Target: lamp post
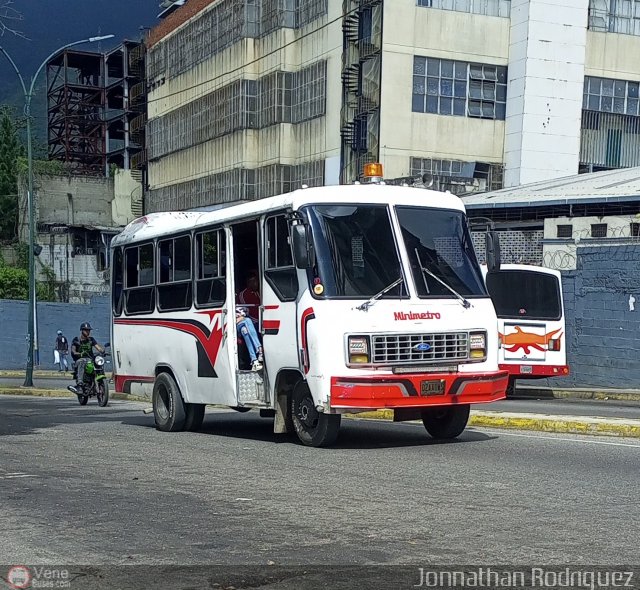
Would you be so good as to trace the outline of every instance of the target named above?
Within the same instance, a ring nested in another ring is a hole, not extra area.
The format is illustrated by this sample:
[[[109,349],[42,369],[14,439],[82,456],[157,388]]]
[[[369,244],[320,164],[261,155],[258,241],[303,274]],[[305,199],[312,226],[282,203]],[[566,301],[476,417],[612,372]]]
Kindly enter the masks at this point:
[[[114,34],[94,37],[70,43],[59,48],[48,56],[38,68],[32,78],[28,90],[24,79],[14,61],[1,45],[0,50],[10,63],[17,74],[21,84],[25,99],[24,110],[26,121],[27,147],[28,175],[28,195],[29,243],[28,255],[29,259],[29,299],[28,332],[27,336],[28,344],[28,355],[24,387],[33,387],[34,347],[35,313],[36,302],[34,249],[35,245],[34,210],[33,183],[34,185],[31,121],[31,103],[37,78],[44,66],[59,52],[76,45],[91,43],[113,38]]]

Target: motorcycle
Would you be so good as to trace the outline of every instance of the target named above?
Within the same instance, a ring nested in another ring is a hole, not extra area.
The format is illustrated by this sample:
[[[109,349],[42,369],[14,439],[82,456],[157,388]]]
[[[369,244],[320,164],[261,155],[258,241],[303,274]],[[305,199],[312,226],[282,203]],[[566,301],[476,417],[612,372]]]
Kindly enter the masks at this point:
[[[80,405],[86,405],[90,397],[96,397],[100,407],[107,406],[109,399],[109,389],[107,376],[105,373],[105,357],[110,355],[106,352],[102,355],[97,355],[88,359],[84,371],[83,381],[79,388],[76,386],[68,386],[68,390],[76,394]],[[105,347],[109,346],[108,342]]]

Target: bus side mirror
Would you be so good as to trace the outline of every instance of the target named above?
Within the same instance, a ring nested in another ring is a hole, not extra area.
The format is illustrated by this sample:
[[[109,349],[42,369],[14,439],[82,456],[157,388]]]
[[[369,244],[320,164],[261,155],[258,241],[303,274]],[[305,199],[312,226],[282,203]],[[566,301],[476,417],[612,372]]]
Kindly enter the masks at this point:
[[[296,267],[300,269],[307,269],[313,266],[314,262],[313,249],[310,239],[307,226],[303,224],[296,224],[291,227],[292,233],[293,250]]]
[[[495,230],[491,230],[486,233],[486,260],[488,272],[496,272],[500,270],[501,262],[500,243],[498,234]]]

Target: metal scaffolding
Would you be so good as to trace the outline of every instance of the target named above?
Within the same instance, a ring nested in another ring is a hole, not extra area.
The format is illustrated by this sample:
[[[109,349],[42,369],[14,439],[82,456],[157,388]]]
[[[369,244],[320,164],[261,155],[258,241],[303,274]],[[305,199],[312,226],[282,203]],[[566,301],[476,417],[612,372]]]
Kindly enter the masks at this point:
[[[111,163],[125,169],[131,168],[134,157],[142,151],[144,136],[132,134],[133,121],[142,115],[142,130],[146,108],[143,91],[136,96],[132,89],[141,83],[144,88],[144,48],[140,43],[125,41],[122,45],[106,54],[67,50],[56,56],[47,63],[48,115],[48,143],[50,159],[61,160],[67,164],[69,172],[80,175],[108,175]]]

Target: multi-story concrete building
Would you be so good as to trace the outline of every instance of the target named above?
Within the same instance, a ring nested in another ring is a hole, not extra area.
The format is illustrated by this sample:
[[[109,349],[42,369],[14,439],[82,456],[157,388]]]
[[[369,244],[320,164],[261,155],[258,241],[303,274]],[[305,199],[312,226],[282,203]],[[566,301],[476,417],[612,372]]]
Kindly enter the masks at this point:
[[[459,192],[496,189],[588,171],[640,165],[640,61],[640,0],[274,0],[183,0],[163,3],[166,17],[148,38],[148,176],[147,211],[194,208],[223,202],[269,196],[306,184],[349,182],[357,178],[365,161],[382,161],[388,179],[430,174],[440,187]]]

